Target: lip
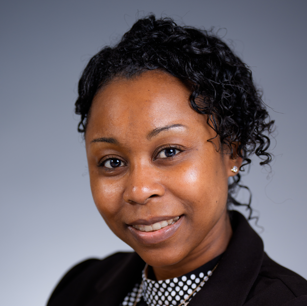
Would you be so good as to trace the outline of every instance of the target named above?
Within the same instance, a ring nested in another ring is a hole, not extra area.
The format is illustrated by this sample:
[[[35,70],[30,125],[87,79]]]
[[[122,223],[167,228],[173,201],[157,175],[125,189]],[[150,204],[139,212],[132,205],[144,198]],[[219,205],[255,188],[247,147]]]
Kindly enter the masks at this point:
[[[143,222],[146,220],[138,220],[132,223],[128,226],[128,228],[136,240],[141,243],[147,245],[157,244],[162,242],[168,239],[174,235],[181,225],[181,224],[183,220],[184,216],[180,216],[179,220],[177,221],[173,224],[167,226],[159,230],[150,232],[143,232],[138,230],[131,226],[133,225],[146,224],[150,224],[161,221],[166,220],[165,217],[161,218],[155,218],[148,220],[147,219],[147,223],[139,223],[140,221]],[[171,219],[172,217],[168,218]]]

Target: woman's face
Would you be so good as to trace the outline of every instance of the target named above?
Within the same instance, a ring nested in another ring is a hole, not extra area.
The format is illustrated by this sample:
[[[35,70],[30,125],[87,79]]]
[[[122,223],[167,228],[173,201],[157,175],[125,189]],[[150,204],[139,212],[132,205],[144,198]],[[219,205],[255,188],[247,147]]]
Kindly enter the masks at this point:
[[[113,232],[136,251],[154,270],[158,279],[181,275],[196,268],[224,251],[231,236],[231,229],[226,208],[228,177],[232,175],[231,168],[238,164],[236,160],[230,159],[229,154],[217,152],[219,145],[218,137],[211,143],[206,140],[215,136],[214,131],[207,125],[205,117],[195,112],[189,105],[189,91],[178,79],[163,72],[150,71],[128,80],[123,78],[112,81],[95,96],[91,109],[85,138],[90,177],[91,188],[95,204],[105,221]]]

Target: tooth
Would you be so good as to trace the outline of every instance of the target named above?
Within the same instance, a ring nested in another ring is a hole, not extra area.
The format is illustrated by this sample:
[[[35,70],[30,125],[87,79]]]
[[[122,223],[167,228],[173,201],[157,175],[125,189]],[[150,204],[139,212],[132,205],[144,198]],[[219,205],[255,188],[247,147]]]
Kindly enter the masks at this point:
[[[168,223],[167,221],[163,221],[161,223],[160,222],[161,228],[165,227],[169,224]]]
[[[151,225],[146,225],[145,224],[144,229],[146,232],[154,230],[153,229]]]
[[[158,222],[154,224],[153,223],[152,228],[153,230],[157,230],[161,229],[161,224]]]
[[[157,222],[153,224],[149,225],[133,225],[133,227],[141,231],[146,232],[156,231],[169,225],[173,224],[177,221],[178,221],[180,217],[175,217],[177,218],[161,221],[162,222]]]

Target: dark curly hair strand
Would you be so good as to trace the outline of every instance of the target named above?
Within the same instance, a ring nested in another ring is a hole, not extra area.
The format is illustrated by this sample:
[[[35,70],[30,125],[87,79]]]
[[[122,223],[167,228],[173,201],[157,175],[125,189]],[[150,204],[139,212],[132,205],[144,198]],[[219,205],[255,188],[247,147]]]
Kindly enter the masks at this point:
[[[90,60],[83,73],[79,82],[78,90],[79,96],[75,104],[75,112],[82,116],[78,126],[78,131],[85,134],[89,113],[93,99],[98,91],[116,77],[132,78],[145,71],[158,69],[168,73],[179,79],[191,88],[190,103],[191,107],[198,113],[207,115],[207,122],[220,138],[221,148],[226,145],[229,149],[232,158],[239,156],[244,159],[241,168],[251,163],[250,155],[254,154],[261,159],[260,165],[269,164],[273,157],[267,152],[271,142],[267,135],[271,133],[274,122],[270,118],[263,102],[260,91],[254,85],[251,71],[231,50],[223,41],[210,31],[200,30],[185,26],[179,26],[170,18],[157,19],[152,15],[142,19],[138,20],[115,47],[105,47]],[[247,204],[240,203],[232,196],[239,187],[248,188],[239,184],[241,176],[237,174],[229,184],[228,204],[246,206],[249,211],[248,219],[252,219],[251,197]]]

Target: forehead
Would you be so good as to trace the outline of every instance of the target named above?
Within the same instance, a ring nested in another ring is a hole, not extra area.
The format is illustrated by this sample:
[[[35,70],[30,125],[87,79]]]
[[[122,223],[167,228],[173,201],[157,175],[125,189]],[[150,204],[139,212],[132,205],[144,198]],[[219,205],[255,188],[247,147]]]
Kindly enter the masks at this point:
[[[101,90],[95,97],[93,101],[87,127],[87,134],[103,132],[112,134],[117,133],[121,133],[121,135],[127,135],[131,133],[134,135],[144,132],[148,132],[153,129],[172,124],[181,124],[192,127],[196,124],[204,125],[204,117],[193,110],[190,106],[189,102],[190,90],[178,79],[164,72],[158,71],[147,71],[136,77],[130,79],[120,78],[114,80]]]

